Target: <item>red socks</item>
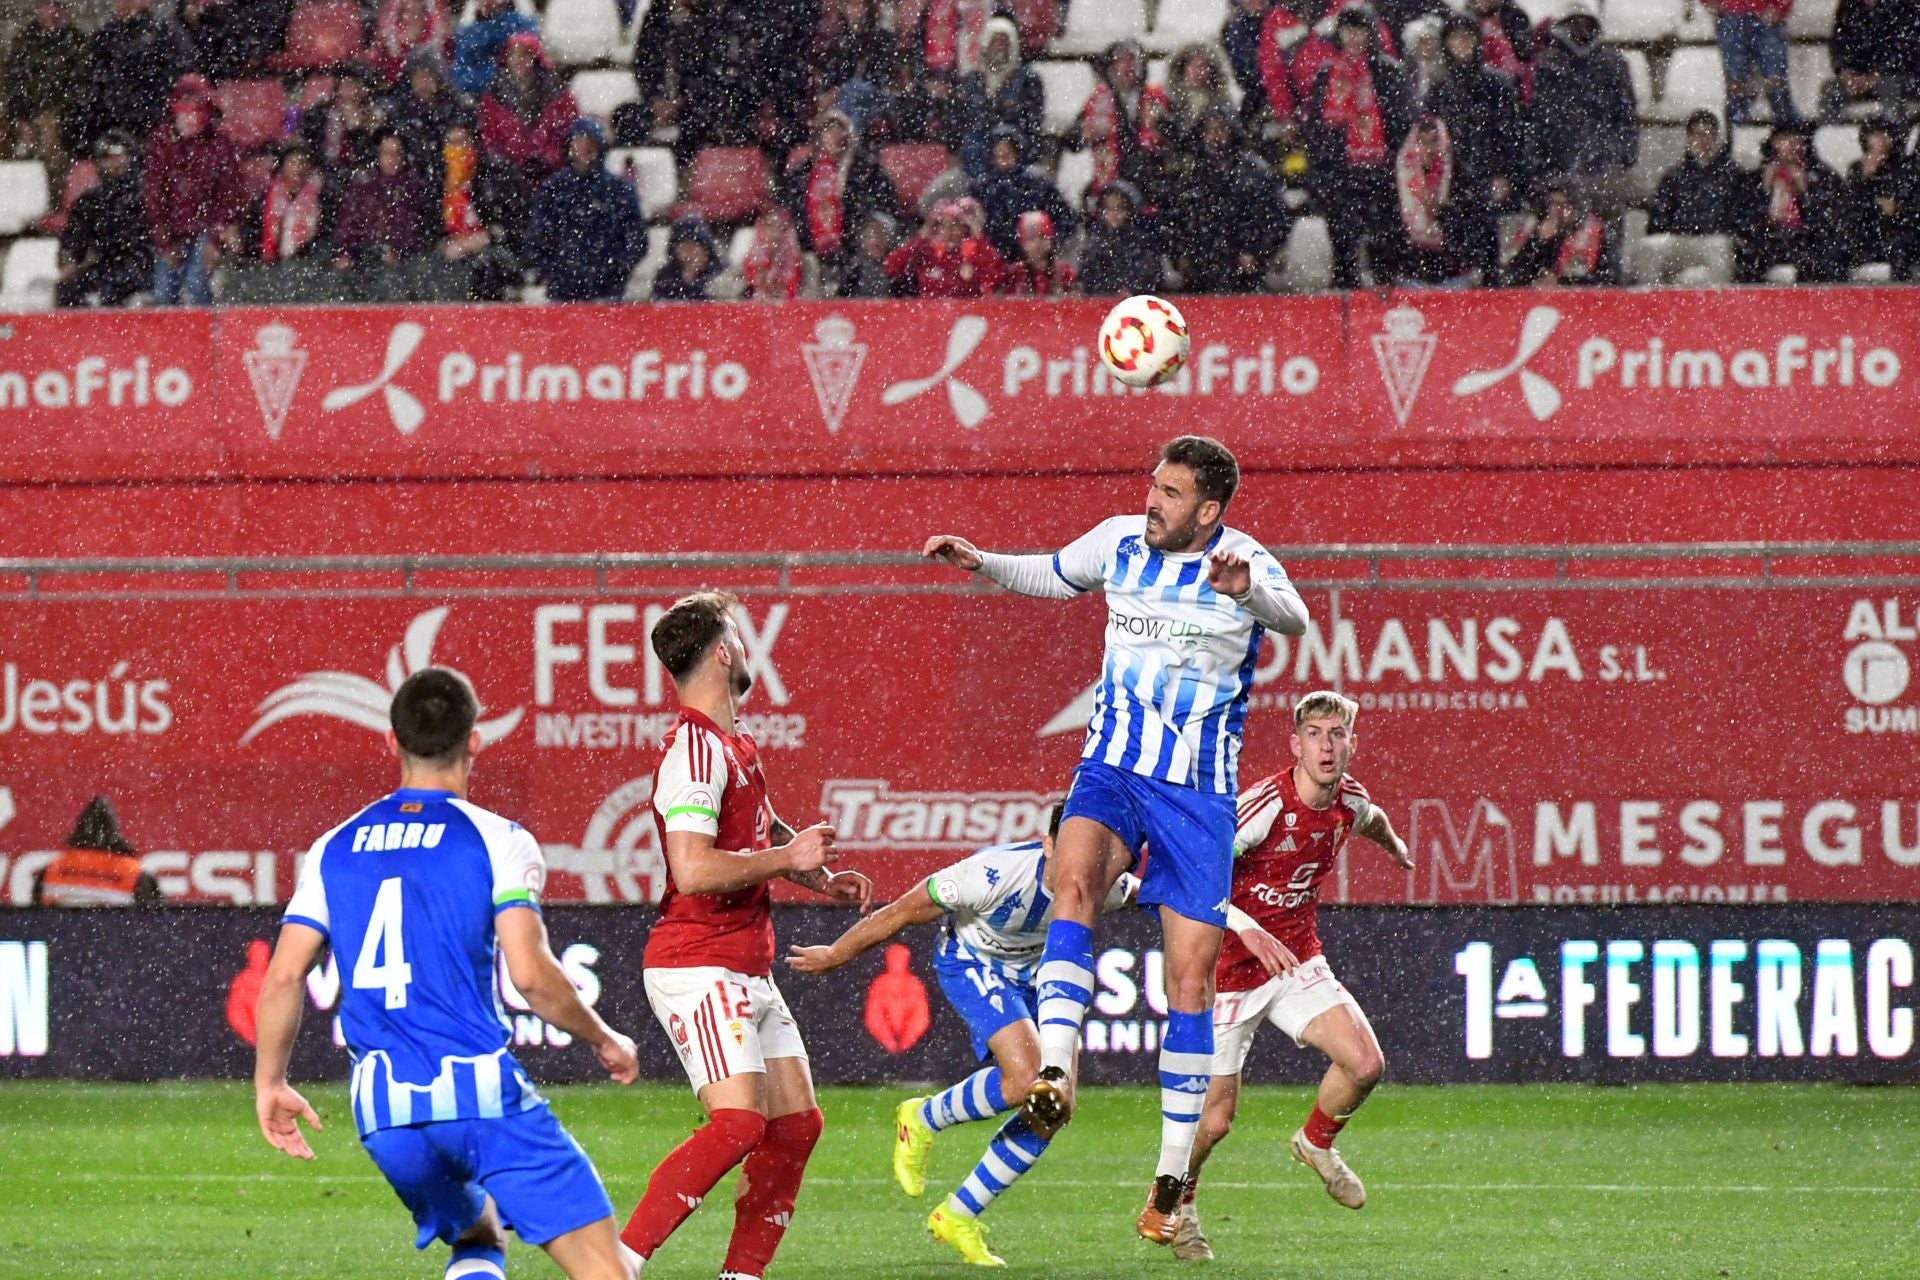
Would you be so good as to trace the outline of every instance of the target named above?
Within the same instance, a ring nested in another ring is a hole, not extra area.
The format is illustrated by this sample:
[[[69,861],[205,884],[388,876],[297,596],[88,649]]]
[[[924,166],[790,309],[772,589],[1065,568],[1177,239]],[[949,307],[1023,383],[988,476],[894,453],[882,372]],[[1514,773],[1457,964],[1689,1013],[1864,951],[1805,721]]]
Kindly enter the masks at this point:
[[[1348,1117],[1334,1118],[1325,1114],[1316,1103],[1304,1126],[1304,1136],[1308,1143],[1323,1150],[1331,1148],[1335,1138],[1347,1122]]]
[[[724,1264],[724,1271],[747,1276],[763,1276],[790,1222],[807,1161],[823,1129],[823,1114],[816,1108],[774,1118],[766,1124],[764,1138],[746,1159],[736,1206],[736,1222]]]
[[[663,1160],[651,1175],[645,1192],[621,1235],[622,1242],[643,1257],[650,1257],[695,1208],[718,1181],[772,1133],[772,1127],[758,1112],[742,1109],[713,1110],[708,1121]],[[749,1172],[755,1161],[748,1159]]]

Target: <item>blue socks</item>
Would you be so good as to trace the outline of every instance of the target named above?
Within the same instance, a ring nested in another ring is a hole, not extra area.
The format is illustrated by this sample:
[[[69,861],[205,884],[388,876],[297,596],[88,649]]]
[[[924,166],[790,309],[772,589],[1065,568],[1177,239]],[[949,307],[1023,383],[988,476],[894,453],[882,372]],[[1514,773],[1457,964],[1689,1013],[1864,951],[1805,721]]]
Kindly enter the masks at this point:
[[[1001,1127],[978,1164],[963,1184],[948,1200],[947,1208],[960,1217],[976,1217],[986,1209],[994,1199],[1034,1165],[1046,1149],[1049,1140],[1034,1134],[1023,1113],[1015,1113]]]

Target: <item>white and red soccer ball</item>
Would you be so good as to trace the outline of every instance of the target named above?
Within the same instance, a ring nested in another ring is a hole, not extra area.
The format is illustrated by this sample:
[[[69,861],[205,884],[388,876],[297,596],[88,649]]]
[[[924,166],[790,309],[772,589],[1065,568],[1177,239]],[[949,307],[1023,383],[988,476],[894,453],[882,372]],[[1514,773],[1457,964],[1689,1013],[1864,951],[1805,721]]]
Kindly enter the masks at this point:
[[[1166,300],[1150,295],[1135,295],[1116,304],[1101,324],[1098,340],[1099,353],[1108,370],[1120,383],[1137,388],[1159,385],[1176,376],[1185,363],[1189,349],[1188,327],[1179,310]]]

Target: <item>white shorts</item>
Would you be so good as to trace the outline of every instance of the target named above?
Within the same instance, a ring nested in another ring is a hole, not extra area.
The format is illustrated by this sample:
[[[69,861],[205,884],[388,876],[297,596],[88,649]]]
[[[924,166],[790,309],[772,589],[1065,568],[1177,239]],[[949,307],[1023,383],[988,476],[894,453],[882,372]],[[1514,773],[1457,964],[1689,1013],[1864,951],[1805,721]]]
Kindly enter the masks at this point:
[[[651,1008],[673,1044],[696,1094],[708,1085],[741,1073],[765,1073],[767,1060],[808,1056],[797,1026],[781,993],[770,977],[745,975],[718,967],[646,968],[642,980]]]
[[[1261,986],[1250,991],[1217,993],[1214,1009],[1215,1048],[1212,1069],[1214,1077],[1240,1074],[1259,1026],[1263,1020],[1271,1022],[1300,1045],[1304,1031],[1316,1017],[1343,1004],[1359,1011],[1358,1003],[1336,978],[1323,954],[1309,959],[1286,974],[1272,977]]]

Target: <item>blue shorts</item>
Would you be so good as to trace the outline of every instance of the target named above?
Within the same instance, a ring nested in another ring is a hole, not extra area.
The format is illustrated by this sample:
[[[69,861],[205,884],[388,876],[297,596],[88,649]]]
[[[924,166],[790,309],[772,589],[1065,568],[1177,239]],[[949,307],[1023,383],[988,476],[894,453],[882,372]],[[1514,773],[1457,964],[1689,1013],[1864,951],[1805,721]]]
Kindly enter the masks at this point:
[[[443,1121],[376,1131],[363,1137],[363,1145],[419,1225],[415,1247],[424,1249],[435,1238],[452,1243],[479,1221],[488,1195],[493,1199],[504,1222],[529,1244],[540,1245],[611,1215],[613,1207],[589,1158],[545,1106],[499,1118]]]
[[[975,1057],[984,1060],[989,1054],[988,1041],[1002,1029],[1022,1020],[1035,1020],[1037,1001],[1034,984],[1007,979],[982,963],[962,958],[936,955],[934,969],[940,985],[950,1004],[967,1024]]]
[[[1208,793],[1125,771],[1098,761],[1084,760],[1077,766],[1061,819],[1090,818],[1114,832],[1137,858],[1144,845],[1149,852],[1137,900],[1142,906],[1163,905],[1189,919],[1223,928],[1232,879],[1232,844],[1236,827],[1236,800],[1233,795]]]

